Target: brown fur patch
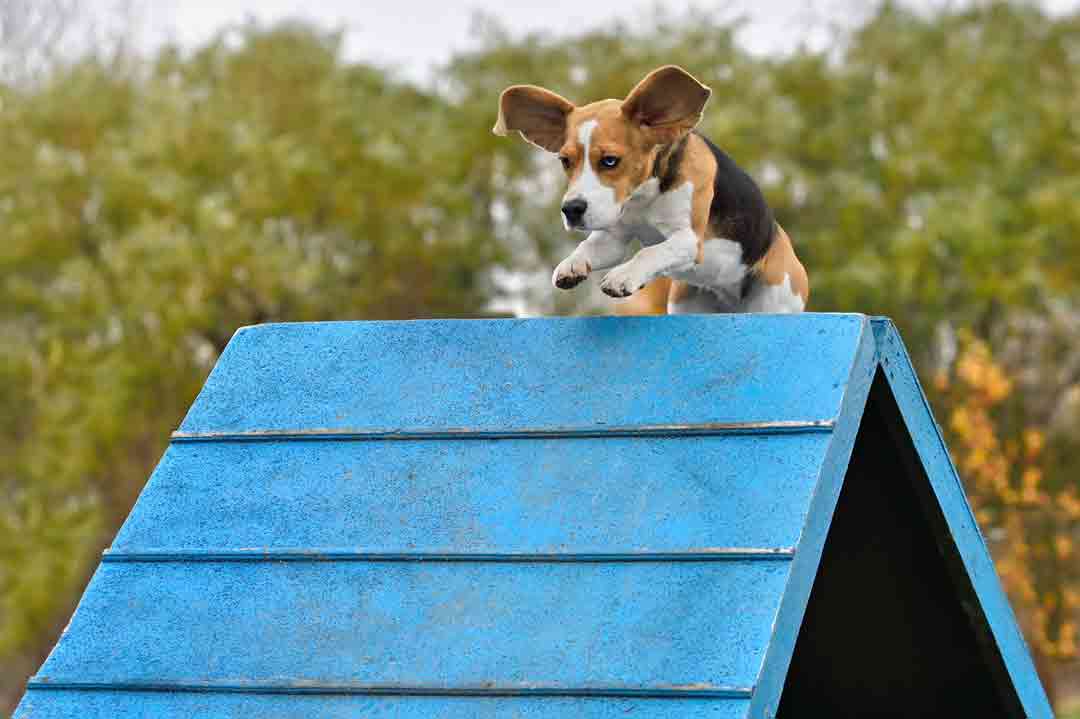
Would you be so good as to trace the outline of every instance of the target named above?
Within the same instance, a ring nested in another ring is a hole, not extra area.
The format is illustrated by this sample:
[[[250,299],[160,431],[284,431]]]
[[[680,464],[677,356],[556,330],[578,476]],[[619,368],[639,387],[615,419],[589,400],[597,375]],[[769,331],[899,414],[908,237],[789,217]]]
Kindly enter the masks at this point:
[[[558,154],[571,160],[567,169],[571,184],[580,176],[585,162],[589,162],[601,183],[613,188],[616,202],[621,203],[652,174],[658,155],[667,151],[666,165],[678,172],[677,185],[685,181],[684,160],[705,153],[715,169],[715,163],[699,138],[687,136],[700,120],[711,91],[682,69],[675,66],[664,66],[647,75],[624,100],[602,100],[572,109],[568,115],[564,143]],[[591,120],[598,122],[590,137],[590,158],[581,158],[583,147],[578,135],[581,125]],[[597,163],[606,155],[617,156],[621,162],[614,168],[604,168]],[[700,173],[691,161],[690,174],[697,177]],[[701,184],[712,184],[695,182],[695,204]],[[700,238],[707,224],[707,220],[701,225]]]
[[[691,226],[698,238],[698,249],[696,262],[702,262],[704,242],[709,236],[710,208],[714,193],[714,178],[717,171],[717,160],[699,135],[691,134],[686,137],[686,145],[680,165],[677,180],[674,186],[678,187],[687,182],[694,183],[691,211]]]
[[[667,300],[670,305],[675,305],[685,301],[696,292],[694,287],[685,282],[679,281],[673,281],[670,288]]]
[[[680,67],[668,65],[657,69],[647,75],[629,94],[623,104],[623,110],[634,124],[642,126],[656,144],[672,144],[696,126],[701,119],[706,104],[712,91]]]
[[[614,188],[616,202],[623,202],[635,188],[648,178],[657,149],[650,142],[641,128],[627,120],[621,109],[621,102],[617,100],[603,100],[574,109],[569,115],[565,142],[559,150],[559,155],[570,159],[569,180],[572,184],[581,174],[587,160],[602,184]],[[578,136],[581,125],[594,119],[597,123],[590,136],[590,158],[582,158],[584,147]],[[619,158],[619,164],[611,169],[600,167],[599,162],[604,155],[612,155]]]
[[[498,118],[492,132],[498,135],[504,135],[517,130],[526,141],[550,152],[556,152],[566,139],[567,118],[574,108],[573,103],[550,90],[532,85],[518,85],[507,88],[500,97]]]
[[[770,285],[777,285],[783,283],[785,275],[789,277],[792,289],[803,298],[804,303],[808,302],[809,292],[808,275],[795,253],[791,240],[783,228],[777,225],[777,231],[772,244],[765,255],[755,266],[753,270],[763,283]]]

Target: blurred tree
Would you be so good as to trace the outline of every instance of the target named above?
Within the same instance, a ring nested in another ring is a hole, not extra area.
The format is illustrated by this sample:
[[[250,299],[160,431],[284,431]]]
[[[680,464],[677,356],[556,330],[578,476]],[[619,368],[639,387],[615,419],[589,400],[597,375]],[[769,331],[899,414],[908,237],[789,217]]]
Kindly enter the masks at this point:
[[[169,436],[235,327],[265,321],[467,315],[483,311],[492,293],[487,268],[501,256],[472,163],[447,128],[459,121],[446,102],[361,65],[346,65],[340,58],[339,37],[284,25],[268,33],[252,28],[230,31],[188,58],[168,48],[149,64],[131,58],[91,58],[57,70],[40,84],[0,87],[0,426],[0,664],[20,671],[2,673],[12,693],[51,644],[98,552],[122,521]]]
[[[50,65],[56,58],[60,44],[79,19],[79,9],[76,0],[4,0],[0,5],[0,77],[9,82],[24,82]]]
[[[1068,661],[1080,656],[1077,632],[1080,609],[1080,564],[1077,560],[1077,543],[1080,532],[1080,488],[1073,477],[1047,475],[1053,459],[1044,426],[1023,426],[1030,417],[1023,398],[1016,395],[1016,382],[1010,379],[1005,368],[995,360],[987,343],[964,331],[961,336],[961,350],[954,366],[936,377],[935,384],[944,408],[951,449],[979,524],[986,530],[997,568],[1037,657],[1043,660],[1042,672],[1050,682],[1053,674],[1046,669],[1047,660]]]
[[[671,17],[660,14],[643,27],[617,21],[609,28],[568,39],[536,34],[517,41],[489,20],[481,24],[482,50],[458,56],[447,69],[447,83],[474,128],[489,122],[500,89],[514,82],[541,84],[577,102],[624,95],[646,72],[662,63],[682,64],[714,89],[701,129],[756,176],[812,272],[811,310],[852,309],[895,316],[913,346],[928,348],[941,322],[986,329],[1005,306],[1034,307],[1052,297],[1076,300],[1080,265],[1080,54],[1080,14],[1052,20],[1033,6],[988,3],[969,9],[922,15],[885,2],[867,22],[823,54],[801,50],[774,60],[747,56],[734,41],[735,27],[702,13]],[[496,195],[516,233],[542,239],[548,261],[568,249],[571,240],[558,231],[557,200],[562,179],[555,160],[526,144],[499,138],[503,177]],[[555,294],[572,307],[596,310],[595,296]],[[546,273],[536,294],[550,303]]]
[[[928,391],[959,445],[956,454],[989,535],[1027,546],[1031,586],[1058,599],[1029,603],[1009,564],[1001,567],[1040,656],[1064,656],[1076,611],[1066,598],[1071,574],[1054,569],[1061,536],[1071,537],[1060,512],[1078,487],[1080,372],[1080,311],[1080,13],[1051,19],[1033,6],[993,2],[919,15],[888,2],[824,53],[797,48],[777,58],[750,57],[735,43],[736,24],[703,13],[654,16],[571,37],[513,36],[489,19],[478,19],[479,49],[459,55],[436,75],[436,89],[423,91],[374,68],[342,62],[338,37],[297,26],[231,29],[192,55],[167,47],[150,60],[121,55],[62,64],[33,84],[0,84],[0,493],[0,663],[17,669],[4,679],[12,696],[52,642],[99,550],[115,531],[207,371],[236,326],[260,321],[476,314],[497,304],[547,312],[595,311],[603,307],[595,294],[550,290],[550,267],[571,245],[556,215],[562,177],[556,160],[524,144],[490,135],[498,92],[513,82],[541,83],[577,101],[623,96],[650,68],[681,63],[715,90],[702,129],[758,178],[812,273],[811,309],[891,314],[898,322],[928,381],[939,371],[950,381]],[[963,435],[952,414],[969,405],[984,413],[1008,466],[1009,485],[1023,497],[1025,471],[1047,501],[1007,503],[968,461],[982,435]],[[976,345],[994,358],[1011,390],[993,403],[984,384],[967,380]]]

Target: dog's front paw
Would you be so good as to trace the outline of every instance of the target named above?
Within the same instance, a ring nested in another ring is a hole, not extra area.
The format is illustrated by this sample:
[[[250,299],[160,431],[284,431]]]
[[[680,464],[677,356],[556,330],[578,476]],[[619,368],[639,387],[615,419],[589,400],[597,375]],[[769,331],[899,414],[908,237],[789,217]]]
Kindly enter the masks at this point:
[[[646,283],[646,278],[642,277],[630,267],[624,264],[611,270],[600,283],[600,289],[606,294],[615,298],[624,298],[630,296],[642,288]]]
[[[585,260],[571,256],[565,259],[556,267],[552,277],[552,281],[555,287],[561,289],[570,289],[576,286],[586,279],[591,269],[589,263]]]

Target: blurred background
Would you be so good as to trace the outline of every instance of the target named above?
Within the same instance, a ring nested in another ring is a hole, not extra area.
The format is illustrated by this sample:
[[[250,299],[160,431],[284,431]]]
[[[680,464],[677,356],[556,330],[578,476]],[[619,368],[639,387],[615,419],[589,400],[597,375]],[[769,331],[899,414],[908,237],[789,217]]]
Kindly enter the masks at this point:
[[[0,715],[11,709],[69,616],[103,548],[110,542],[210,368],[237,326],[269,321],[593,313],[611,311],[593,283],[567,294],[549,288],[550,269],[573,245],[557,217],[562,174],[557,161],[516,140],[491,135],[498,92],[512,82],[541,83],[576,101],[623,96],[649,69],[680,63],[715,90],[701,128],[757,177],[812,275],[811,309],[892,315],[907,340],[1048,690],[1064,716],[1079,716],[1080,520],[1080,2],[739,2],[638,6],[623,0],[521,2],[340,2],[0,0]]]

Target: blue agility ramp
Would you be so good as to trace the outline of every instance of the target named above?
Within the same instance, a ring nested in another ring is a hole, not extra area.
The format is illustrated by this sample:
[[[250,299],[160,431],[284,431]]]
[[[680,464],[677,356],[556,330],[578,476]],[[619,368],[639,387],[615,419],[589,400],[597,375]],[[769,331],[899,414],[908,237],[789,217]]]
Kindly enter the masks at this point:
[[[233,338],[94,576],[66,632],[29,687],[16,715],[20,719],[156,717],[614,718],[659,719],[813,717],[1051,717],[1051,710],[904,348],[892,324],[855,315],[809,315],[290,324],[244,328]]]

